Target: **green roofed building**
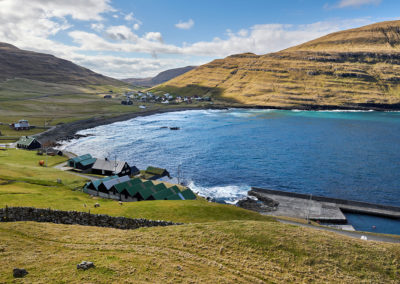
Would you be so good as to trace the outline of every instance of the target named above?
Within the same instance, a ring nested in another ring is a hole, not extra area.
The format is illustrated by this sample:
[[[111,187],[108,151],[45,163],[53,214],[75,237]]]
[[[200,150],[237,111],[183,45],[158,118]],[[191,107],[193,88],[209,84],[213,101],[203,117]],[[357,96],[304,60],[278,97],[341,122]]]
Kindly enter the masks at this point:
[[[86,154],[84,155],[83,155],[69,159],[67,163],[69,167],[71,167],[75,169],[84,170],[90,169],[96,161],[96,158],[93,158],[90,154]]]
[[[42,146],[40,142],[33,137],[27,136],[22,136],[17,142],[17,148],[30,150],[37,149],[41,148]]]
[[[157,192],[167,189],[168,188],[164,185],[166,184],[160,183],[156,185],[155,184],[154,188],[156,191]]]
[[[117,178],[119,178],[119,176],[118,176],[114,175],[116,176],[111,176],[96,180],[94,180],[90,182],[85,185],[84,190],[85,192],[85,188],[88,189],[98,191],[98,187],[102,184],[102,182]]]
[[[192,200],[196,199],[196,195],[188,188],[187,189],[183,191],[180,193],[184,198],[186,200]]]
[[[131,179],[127,176],[120,177],[116,175],[108,177],[88,182],[84,187],[84,192],[97,196],[128,202],[131,201],[154,200],[179,200],[196,199],[196,195],[188,188],[182,191],[177,185],[167,187],[167,184],[161,183],[154,185],[152,181],[135,178]]]
[[[170,177],[170,176],[169,172],[165,169],[150,166],[146,169],[145,174],[148,178],[153,180],[156,179],[167,176]]]
[[[166,188],[166,189],[159,191],[153,194],[154,199],[157,200],[166,200],[168,196],[175,194],[174,191],[169,188]]]

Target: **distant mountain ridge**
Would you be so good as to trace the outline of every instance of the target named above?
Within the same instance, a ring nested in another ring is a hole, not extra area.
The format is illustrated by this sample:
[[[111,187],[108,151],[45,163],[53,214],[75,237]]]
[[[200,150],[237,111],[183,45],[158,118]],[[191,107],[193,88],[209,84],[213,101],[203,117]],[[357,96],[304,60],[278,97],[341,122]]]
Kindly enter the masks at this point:
[[[20,78],[52,83],[56,83],[82,86],[83,85],[114,85],[118,86],[125,84],[118,80],[108,77],[102,75],[63,59],[58,58],[52,55],[30,51],[22,50],[10,44],[0,42],[0,80]]]
[[[215,60],[162,84],[153,89],[182,94],[190,94],[205,95],[249,105],[291,108],[333,108],[337,107],[356,108],[368,108],[378,106],[400,109],[400,21],[391,21],[378,23],[358,28],[333,33],[311,41],[278,52],[261,55],[257,55],[250,53],[238,54]]]
[[[184,67],[171,69],[161,72],[157,75],[155,77],[141,78],[133,78],[123,79],[122,81],[136,86],[151,87],[161,84],[181,75],[194,69],[197,66],[188,66]]]

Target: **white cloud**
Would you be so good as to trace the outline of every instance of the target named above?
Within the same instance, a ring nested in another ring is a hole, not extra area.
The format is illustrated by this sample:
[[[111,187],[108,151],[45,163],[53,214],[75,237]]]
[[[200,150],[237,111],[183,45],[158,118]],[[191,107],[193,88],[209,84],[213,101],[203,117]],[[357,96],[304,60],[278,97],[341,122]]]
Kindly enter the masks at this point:
[[[94,31],[100,32],[104,30],[104,25],[101,23],[92,23],[91,25],[91,29],[96,30]]]
[[[258,54],[263,54],[278,51],[314,39],[332,32],[355,27],[371,23],[371,19],[356,19],[352,20],[319,22],[311,24],[303,25],[266,24],[253,26],[246,32],[240,29],[237,33],[227,30],[227,39],[215,38],[211,41],[203,41],[194,43],[190,45],[185,45],[181,51],[185,54],[193,54],[211,56],[217,56],[222,57],[233,54],[247,52],[252,52]]]
[[[144,58],[129,58],[114,56],[90,56],[78,54],[75,54],[71,60],[78,64],[94,70],[100,71],[102,74],[120,79],[136,77],[139,78],[150,77],[155,75],[162,71],[173,68],[190,65],[190,61],[179,59],[166,59]]]
[[[328,9],[335,8],[342,8],[353,7],[358,8],[365,5],[378,5],[380,4],[382,0],[341,0],[338,3],[332,6],[328,4],[327,3],[324,7]]]
[[[331,32],[371,23],[371,19],[362,19],[346,21],[322,22],[306,25],[263,24],[236,31],[228,30],[225,35],[208,40],[191,43],[173,44],[164,43],[162,34],[156,31],[144,33],[141,37],[133,31],[140,29],[141,22],[129,14],[123,17],[128,17],[129,25],[105,26],[103,19],[107,13],[110,18],[116,10],[110,6],[110,0],[78,0],[74,1],[54,0],[0,0],[0,41],[11,43],[20,48],[47,53],[72,61],[100,73],[118,78],[151,76],[165,69],[194,64],[205,63],[198,61],[222,57],[237,53],[250,52],[261,54],[280,50],[313,39]],[[87,22],[90,29],[80,30],[74,27],[71,18]],[[52,37],[61,33],[69,36],[74,44],[59,42]],[[182,28],[190,28],[195,23],[191,20],[185,23],[180,22]],[[128,58],[140,56],[136,53],[141,53],[140,57],[147,56],[149,58]]]
[[[163,42],[163,40],[162,36],[160,32],[149,32],[145,34],[145,39],[152,41],[152,40],[155,41]]]
[[[238,33],[239,36],[246,37],[248,34],[248,30],[245,29],[241,29]]]
[[[138,40],[138,36],[132,32],[130,28],[126,26],[122,25],[118,26],[112,26],[108,28],[107,27],[106,33],[111,39],[119,41],[130,41],[135,42]]]
[[[370,19],[357,19],[346,21],[321,22],[305,25],[295,25],[273,24],[256,25],[247,30],[240,30],[236,33],[228,29],[226,39],[216,38],[210,41],[202,41],[189,44],[186,43],[180,46],[163,43],[161,34],[157,32],[146,33],[143,37],[136,36],[127,26],[115,26],[107,29],[108,36],[117,42],[112,42],[94,34],[82,31],[75,31],[69,32],[75,43],[78,43],[81,50],[120,52],[136,52],[152,54],[171,54],[195,56],[224,57],[233,54],[247,52],[252,52],[258,54],[264,54],[270,52],[278,51],[339,30],[355,27],[371,23]]]
[[[124,19],[127,21],[133,21],[134,19],[133,13],[128,13],[130,14],[125,15]]]
[[[175,24],[175,28],[176,27],[180,29],[184,29],[187,30],[192,28],[194,25],[194,21],[191,19],[190,19],[186,22],[179,21],[179,23]]]

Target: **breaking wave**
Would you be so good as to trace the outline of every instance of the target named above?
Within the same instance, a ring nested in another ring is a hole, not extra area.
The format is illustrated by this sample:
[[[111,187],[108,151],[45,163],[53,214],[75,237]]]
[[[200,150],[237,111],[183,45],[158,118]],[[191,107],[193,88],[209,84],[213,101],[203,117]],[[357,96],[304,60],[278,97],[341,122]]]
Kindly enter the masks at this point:
[[[192,181],[187,185],[192,191],[197,193],[201,196],[214,198],[217,200],[223,201],[230,204],[234,204],[240,199],[247,196],[247,192],[252,188],[247,185],[236,185],[220,186],[206,187],[197,185]]]

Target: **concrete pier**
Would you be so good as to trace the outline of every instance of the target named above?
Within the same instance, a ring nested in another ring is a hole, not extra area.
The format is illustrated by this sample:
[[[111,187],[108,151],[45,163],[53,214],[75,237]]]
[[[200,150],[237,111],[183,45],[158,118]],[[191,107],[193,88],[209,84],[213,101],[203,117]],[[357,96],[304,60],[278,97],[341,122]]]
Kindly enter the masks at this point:
[[[279,202],[279,206],[274,210],[269,212],[265,212],[265,214],[277,216],[286,216],[307,219],[324,222],[339,224],[347,224],[347,219],[343,213],[349,212],[354,213],[358,213],[397,219],[400,219],[400,207],[389,206],[377,204],[332,198],[317,196],[267,189],[253,187],[249,194],[255,196],[259,195]]]

